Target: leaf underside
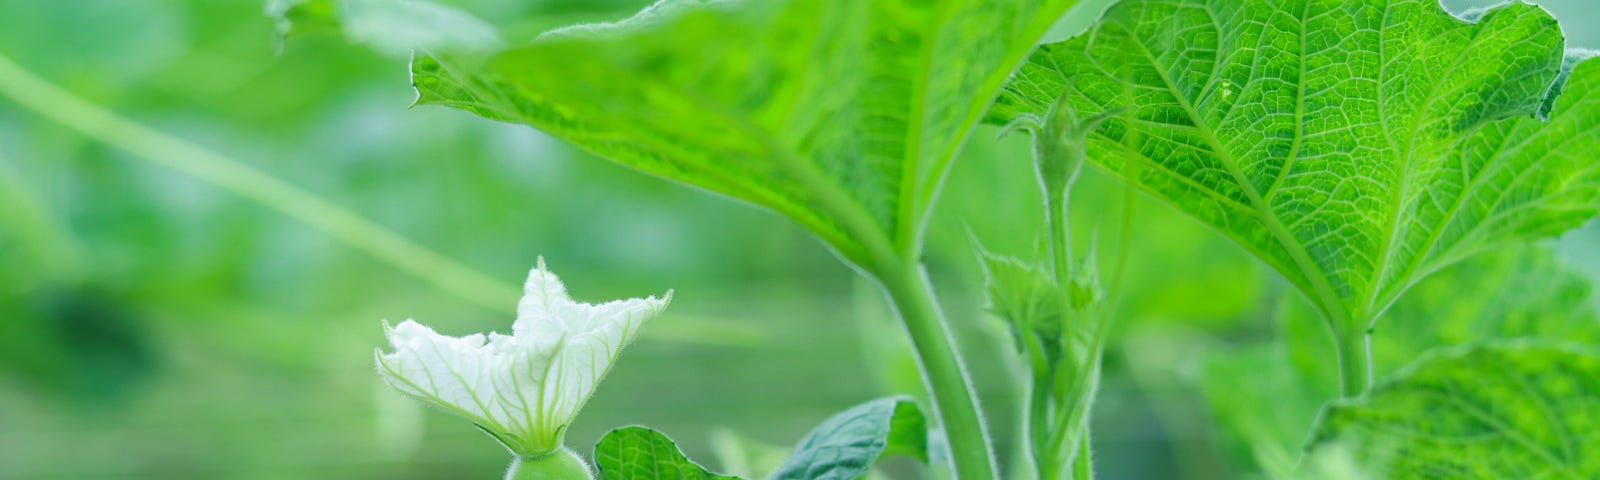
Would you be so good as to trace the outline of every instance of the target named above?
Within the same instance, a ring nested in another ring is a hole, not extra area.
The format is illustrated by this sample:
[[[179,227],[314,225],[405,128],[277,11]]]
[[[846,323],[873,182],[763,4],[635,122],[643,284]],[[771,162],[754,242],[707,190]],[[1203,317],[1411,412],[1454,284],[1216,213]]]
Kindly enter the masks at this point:
[[[774,480],[854,480],[865,475],[873,464],[881,458],[893,455],[906,455],[928,462],[927,427],[926,419],[913,401],[902,398],[887,398],[859,405],[826,420],[800,441],[795,450],[769,479]]]
[[[1457,349],[1419,362],[1392,382],[1377,387],[1360,402],[1334,405],[1328,408],[1312,442],[1313,449],[1339,444],[1352,449],[1373,473],[1395,479],[1497,479],[1520,478],[1581,479],[1600,478],[1600,357],[1586,350],[1524,343]]]
[[[1563,39],[1554,19],[1537,6],[1515,3],[1455,18],[1432,0],[1127,0],[1110,9],[1096,27],[1074,39],[1041,47],[1011,80],[987,120],[999,124],[1023,114],[1040,112],[1063,93],[1069,77],[1076,86],[1065,93],[1079,111],[1092,112],[1121,108],[1128,112],[1096,129],[1088,146],[1090,159],[1229,236],[1279,271],[1345,332],[1361,332],[1405,290],[1430,273],[1493,246],[1559,234],[1594,216],[1600,199],[1600,165],[1591,153],[1600,148],[1600,62],[1563,61]]]
[[[1076,0],[800,0],[773,2],[664,0],[633,17],[614,23],[571,27],[547,33],[531,45],[509,50],[480,63],[419,55],[412,66],[420,104],[444,104],[499,120],[527,124],[626,166],[768,207],[811,229],[848,260],[873,268],[872,260],[912,256],[919,248],[922,224],[953,153],[1016,66],[1055,19]]]

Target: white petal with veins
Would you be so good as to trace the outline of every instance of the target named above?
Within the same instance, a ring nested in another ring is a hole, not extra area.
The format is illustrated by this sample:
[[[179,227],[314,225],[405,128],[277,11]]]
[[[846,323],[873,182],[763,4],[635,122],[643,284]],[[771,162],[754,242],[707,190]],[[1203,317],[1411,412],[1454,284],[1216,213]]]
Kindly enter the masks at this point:
[[[458,338],[442,335],[410,319],[392,328],[384,325],[394,352],[377,354],[378,371],[387,383],[402,392],[467,417],[519,455],[537,455],[558,449],[564,432],[623,349],[634,339],[643,323],[659,315],[671,300],[671,292],[660,298],[618,300],[595,305],[573,301],[558,278],[546,270],[541,257],[537,268],[530,272],[511,335],[474,334]]]

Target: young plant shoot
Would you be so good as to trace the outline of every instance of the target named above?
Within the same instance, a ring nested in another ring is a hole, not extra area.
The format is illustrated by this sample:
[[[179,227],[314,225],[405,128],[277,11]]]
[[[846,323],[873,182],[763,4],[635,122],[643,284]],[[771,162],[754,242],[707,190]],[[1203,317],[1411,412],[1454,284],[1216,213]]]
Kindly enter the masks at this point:
[[[991,312],[1007,321],[1028,375],[1026,439],[1036,479],[1045,480],[1093,478],[1093,472],[1088,435],[1091,407],[1099,383],[1107,329],[1108,314],[1093,247],[1082,263],[1073,260],[1068,204],[1072,188],[1083,168],[1086,138],[1094,128],[1117,113],[1110,110],[1079,119],[1079,112],[1068,102],[1058,101],[1042,114],[1021,114],[1002,129],[1001,136],[1015,129],[1031,134],[1033,161],[1046,211],[1044,222],[1048,235],[1049,265],[1031,265],[1015,258],[996,255],[978,246],[987,279]]]

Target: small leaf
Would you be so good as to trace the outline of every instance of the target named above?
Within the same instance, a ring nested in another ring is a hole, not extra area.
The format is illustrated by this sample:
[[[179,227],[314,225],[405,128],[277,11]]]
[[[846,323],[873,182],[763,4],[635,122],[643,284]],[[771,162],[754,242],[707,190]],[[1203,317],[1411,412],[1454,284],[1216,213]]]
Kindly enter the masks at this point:
[[[1393,381],[1376,387],[1366,398],[1328,407],[1311,443],[1312,452],[1333,445],[1345,445],[1371,469],[1390,479],[1423,479],[1600,478],[1600,377],[1600,355],[1573,347],[1518,343],[1451,349],[1411,366]]]
[[[1023,330],[1036,333],[1053,343],[1059,341],[1064,325],[1067,299],[1043,267],[1036,267],[1016,258],[992,253],[977,246],[979,259],[985,276],[989,311],[1006,322],[1018,344],[1018,349],[1022,351]]]
[[[905,398],[887,398],[859,405],[834,416],[823,422],[802,440],[791,455],[769,480],[855,480],[866,474],[870,467],[880,458],[896,455],[912,456],[924,462],[928,461],[927,421],[914,402]]]
[[[688,459],[671,439],[661,432],[643,426],[630,426],[613,430],[605,435],[596,445],[594,455],[602,480],[738,480],[738,478],[711,473]]]

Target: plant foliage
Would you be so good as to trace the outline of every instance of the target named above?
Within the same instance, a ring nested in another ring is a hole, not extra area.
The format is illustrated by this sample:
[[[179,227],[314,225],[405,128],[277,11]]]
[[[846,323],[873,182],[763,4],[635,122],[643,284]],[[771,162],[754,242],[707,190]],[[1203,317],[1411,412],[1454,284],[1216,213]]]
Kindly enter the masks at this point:
[[[901,0],[849,0],[754,2],[664,0],[631,18],[613,23],[570,27],[543,34],[534,44],[512,49],[480,63],[420,55],[413,64],[413,78],[421,96],[417,103],[450,105],[501,120],[524,123],[630,167],[745,200],[778,211],[816,233],[847,259],[870,270],[915,255],[930,208],[952,156],[1014,67],[1072,0],[941,0],[931,5]]]
[[[1594,289],[1585,277],[1569,268],[1547,248],[1532,246],[1477,256],[1446,269],[1418,284],[1389,311],[1392,326],[1378,329],[1372,334],[1374,365],[1379,377],[1388,377],[1427,352],[1442,348],[1460,348],[1485,339],[1580,342],[1592,345],[1600,339],[1600,314],[1596,313]],[[1310,320],[1317,314],[1300,299],[1287,299],[1278,315],[1279,332],[1272,342],[1223,350],[1207,359],[1203,387],[1219,423],[1238,446],[1247,448],[1258,467],[1276,478],[1289,478],[1301,473],[1299,454],[1313,430],[1319,408],[1336,392],[1331,389],[1338,372],[1319,355],[1330,341],[1328,333]]]
[[[687,459],[674,442],[664,434],[646,427],[632,426],[614,430],[605,435],[595,446],[594,458],[603,480],[738,480],[734,477],[714,474]]]
[[[1393,479],[1465,478],[1470,479],[1538,478],[1580,479],[1600,476],[1600,411],[1595,408],[1595,399],[1600,397],[1600,357],[1584,349],[1523,343],[1448,350],[1421,360],[1391,382],[1376,387],[1367,398],[1328,407],[1313,439],[1313,449],[1336,442],[1350,448],[1370,473]]]
[[[1554,19],[1538,6],[1516,3],[1453,17],[1432,0],[1129,0],[1112,7],[1093,29],[1069,41],[1043,46],[1011,81],[990,116],[997,123],[1041,111],[1064,94],[1081,111],[1127,110],[1090,135],[1089,159],[1228,235],[1282,273],[1346,336],[1359,335],[1409,287],[1428,274],[1490,247],[1563,233],[1595,215],[1600,199],[1600,165],[1589,153],[1600,147],[1600,62],[1563,61],[1563,39]]]
[[[773,480],[853,480],[864,476],[873,464],[881,458],[893,455],[906,455],[928,462],[928,444],[926,419],[913,401],[903,398],[887,398],[859,405],[834,416],[823,422],[802,440],[787,460],[769,478]]]

